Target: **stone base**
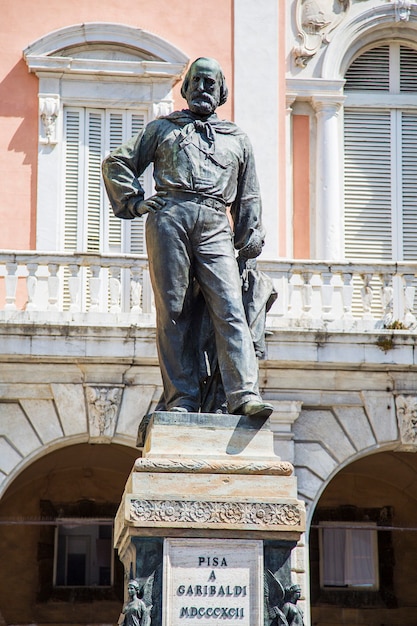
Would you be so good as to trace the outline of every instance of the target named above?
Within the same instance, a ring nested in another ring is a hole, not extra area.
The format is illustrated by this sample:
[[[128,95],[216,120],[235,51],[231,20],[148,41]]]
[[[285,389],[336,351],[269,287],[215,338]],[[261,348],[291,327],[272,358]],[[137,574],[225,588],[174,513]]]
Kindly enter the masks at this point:
[[[265,568],[281,576],[281,586],[290,584],[289,556],[305,528],[304,504],[297,499],[296,481],[291,464],[280,459],[273,451],[273,434],[268,420],[229,415],[157,412],[152,415],[146,430],[142,457],[136,461],[128,480],[115,522],[115,546],[125,567],[126,577],[135,577],[152,596],[147,601],[153,612],[152,626],[189,624],[192,619],[206,617],[210,624],[217,623],[219,611],[229,610],[223,619],[236,619],[249,626],[263,626],[263,573]]]

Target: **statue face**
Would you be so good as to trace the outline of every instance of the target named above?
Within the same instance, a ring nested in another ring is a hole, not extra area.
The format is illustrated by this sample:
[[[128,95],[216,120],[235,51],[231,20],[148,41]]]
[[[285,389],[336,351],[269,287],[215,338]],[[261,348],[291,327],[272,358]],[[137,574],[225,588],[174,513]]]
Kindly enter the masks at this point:
[[[301,589],[297,587],[292,590],[292,598],[293,602],[297,602],[300,599],[301,595]]]
[[[209,115],[215,111],[220,101],[220,88],[219,71],[217,66],[208,60],[204,60],[195,62],[191,69],[189,82],[186,94],[186,99],[190,110],[197,115]]]
[[[130,597],[133,597],[137,592],[136,586],[133,584],[129,583],[128,586],[128,593]]]

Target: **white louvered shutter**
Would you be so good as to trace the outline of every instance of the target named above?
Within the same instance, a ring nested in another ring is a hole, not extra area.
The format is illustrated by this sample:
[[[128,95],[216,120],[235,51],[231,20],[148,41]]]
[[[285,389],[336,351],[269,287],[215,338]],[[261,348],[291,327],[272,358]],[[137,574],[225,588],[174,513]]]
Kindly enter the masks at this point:
[[[345,257],[353,259],[391,260],[392,255],[391,230],[391,119],[390,112],[384,112],[347,109],[345,114]]]
[[[417,163],[417,111],[410,110],[410,98],[402,100],[400,96],[417,91],[417,51],[394,42],[367,51],[358,57],[347,70],[345,90],[351,101],[356,92],[368,93],[373,106],[363,107],[363,100],[355,107],[347,104],[344,115],[345,161],[345,254],[347,258],[388,261],[417,260],[417,184],[415,175]],[[391,107],[388,99],[378,106],[375,92],[385,92],[395,95],[395,106]]]
[[[63,244],[65,251],[90,252],[101,254],[123,252],[131,252],[141,254],[145,253],[144,219],[122,220],[114,215],[105,190],[101,174],[101,164],[105,156],[144,128],[146,121],[145,113],[123,110],[88,109],[67,107],[64,111],[64,222]],[[150,170],[139,178],[148,196],[151,192],[151,172]],[[89,301],[87,273],[81,272],[84,285],[82,297],[83,305]],[[68,272],[66,271],[64,283],[64,307],[69,308]],[[106,298],[103,294],[102,303],[103,307],[107,307]],[[102,273],[104,280],[108,272]]]
[[[64,249],[71,251],[84,251],[101,253],[114,252],[131,252],[141,254],[145,253],[144,219],[122,220],[114,215],[107,197],[101,175],[101,163],[106,155],[142,130],[146,122],[145,113],[111,110],[66,108],[64,116],[65,142],[65,188]],[[151,171],[147,171],[139,178],[148,196],[151,192]]]
[[[64,205],[64,249],[68,251],[73,251],[78,249],[78,242],[79,226],[78,221],[79,207],[82,202],[83,178],[84,171],[82,166],[83,162],[82,156],[83,150],[83,125],[84,119],[82,110],[65,110],[64,119],[65,149],[65,182]]]
[[[87,251],[99,253],[103,251],[104,246],[103,243],[104,226],[102,213],[103,195],[103,188],[101,177],[101,163],[103,159],[104,127],[104,112],[87,110],[86,115],[86,171],[87,175],[85,181],[86,186],[85,190],[86,206],[86,238],[85,242]]]
[[[107,139],[106,152],[110,152],[123,144],[126,133],[125,126],[125,114],[122,112],[115,112],[109,111],[107,117]],[[105,237],[108,243],[108,250],[111,252],[119,252],[122,248],[122,226],[121,219],[115,216],[110,204],[106,195],[104,196],[105,208],[105,213],[107,216],[108,229],[106,229]]]
[[[137,254],[144,254],[146,251],[144,228],[146,218],[136,218],[130,222],[130,252]],[[129,132],[129,136],[132,137],[142,131],[145,125],[145,116],[142,114],[130,114],[129,119],[130,127]],[[142,187],[145,189],[146,195],[151,195],[151,181],[150,179],[151,173],[148,169],[139,179]]]
[[[406,261],[417,261],[417,149],[417,112],[415,113],[402,113],[402,134],[401,138],[402,144],[402,258]]]
[[[365,52],[355,59],[348,69],[345,75],[346,82],[345,87],[345,91],[389,91],[390,85],[389,79],[390,53],[390,48],[388,44],[380,47],[374,48]]]

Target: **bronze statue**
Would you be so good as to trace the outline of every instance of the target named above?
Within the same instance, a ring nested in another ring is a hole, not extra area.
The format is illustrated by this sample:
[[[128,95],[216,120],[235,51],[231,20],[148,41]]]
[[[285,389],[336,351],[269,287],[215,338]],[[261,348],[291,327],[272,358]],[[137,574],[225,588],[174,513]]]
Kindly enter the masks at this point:
[[[282,611],[286,618],[289,626],[304,626],[303,613],[301,609],[297,605],[298,600],[300,599],[301,593],[301,587],[296,584],[285,589],[285,601],[282,608]]]
[[[304,626],[303,613],[301,609],[296,605],[301,595],[301,587],[297,584],[292,585],[284,588],[282,584],[270,570],[265,570],[264,586],[267,616],[271,619],[269,626]]]
[[[130,580],[128,584],[128,589],[129,601],[124,606],[118,622],[118,626],[145,626],[145,617],[147,614],[147,609],[145,604],[139,597],[139,583],[135,580]]]
[[[202,409],[198,348],[195,341],[195,286],[201,291],[213,326],[218,364],[229,412],[242,415],[268,417],[274,408],[260,398],[258,386],[258,364],[242,301],[241,280],[236,259],[235,248],[243,259],[255,258],[261,252],[264,234],[261,221],[261,201],[252,148],[246,135],[233,123],[220,120],[215,113],[216,108],[227,100],[227,88],[221,66],[213,59],[199,58],[190,66],[180,91],[190,107],[150,122],[138,136],[112,153],[103,163],[103,176],[111,204],[116,216],[131,220],[147,213],[146,236],[152,286],[154,291],[157,320],[157,345],[164,390],[164,405],[166,410],[196,412]],[[145,199],[138,178],[150,163],[154,163],[155,196]]]

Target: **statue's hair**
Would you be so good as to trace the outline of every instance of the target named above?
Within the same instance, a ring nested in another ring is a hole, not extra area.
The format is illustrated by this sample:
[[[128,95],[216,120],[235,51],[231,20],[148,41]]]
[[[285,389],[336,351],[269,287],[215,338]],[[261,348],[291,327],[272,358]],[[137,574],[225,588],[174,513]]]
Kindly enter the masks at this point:
[[[184,78],[181,89],[181,93],[182,97],[186,99],[186,93],[188,89],[190,79],[192,70],[194,65],[198,62],[202,60],[209,61],[216,65],[217,65],[218,76],[220,84],[220,97],[219,106],[223,105],[226,101],[228,96],[228,89],[224,75],[220,65],[216,60],[211,58],[205,57],[199,57],[191,64]]]
[[[133,579],[131,579],[130,581],[129,579],[128,585],[130,585],[134,586],[137,591],[139,592],[140,588],[140,586],[137,580]]]

